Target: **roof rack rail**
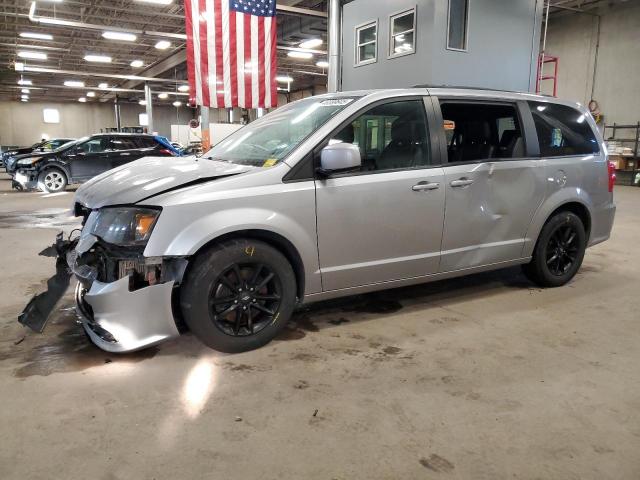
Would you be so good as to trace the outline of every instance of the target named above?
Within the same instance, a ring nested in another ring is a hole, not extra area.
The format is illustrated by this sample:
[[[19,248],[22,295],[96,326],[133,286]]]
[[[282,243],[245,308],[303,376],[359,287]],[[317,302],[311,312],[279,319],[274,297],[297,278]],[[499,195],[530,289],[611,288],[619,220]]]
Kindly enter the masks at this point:
[[[501,92],[518,93],[530,93],[528,92],[524,92],[512,90],[504,90],[493,88],[483,87],[463,86],[443,84],[438,85],[432,84],[418,84],[420,85],[415,85],[411,88],[442,88],[461,89],[470,90],[493,91]]]

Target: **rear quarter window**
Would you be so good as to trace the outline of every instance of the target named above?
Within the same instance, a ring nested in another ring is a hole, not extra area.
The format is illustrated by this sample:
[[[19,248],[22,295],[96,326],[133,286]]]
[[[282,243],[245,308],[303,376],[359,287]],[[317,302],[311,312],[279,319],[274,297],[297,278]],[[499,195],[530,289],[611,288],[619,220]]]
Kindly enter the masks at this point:
[[[599,152],[599,147],[597,139],[586,118],[579,110],[568,106],[541,102],[529,102],[530,108],[536,128],[541,156],[546,157],[593,154]]]

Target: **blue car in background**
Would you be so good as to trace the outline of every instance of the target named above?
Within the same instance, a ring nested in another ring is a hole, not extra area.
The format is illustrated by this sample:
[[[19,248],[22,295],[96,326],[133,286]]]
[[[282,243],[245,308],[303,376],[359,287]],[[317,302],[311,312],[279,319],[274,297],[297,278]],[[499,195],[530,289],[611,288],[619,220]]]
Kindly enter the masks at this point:
[[[172,145],[166,137],[156,135],[116,133],[94,134],[66,144],[50,152],[34,152],[17,157],[12,170],[7,172],[13,176],[13,187],[19,190],[28,190],[37,188],[48,193],[63,191],[68,184],[82,183],[106,171],[120,166],[143,157],[180,156],[181,152]]]

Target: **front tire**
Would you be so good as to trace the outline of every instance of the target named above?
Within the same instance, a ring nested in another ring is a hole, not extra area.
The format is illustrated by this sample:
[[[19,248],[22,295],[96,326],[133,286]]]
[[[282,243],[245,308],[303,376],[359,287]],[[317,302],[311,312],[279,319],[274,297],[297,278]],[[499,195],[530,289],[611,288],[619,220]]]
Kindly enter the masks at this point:
[[[38,175],[38,188],[45,193],[54,193],[64,191],[68,183],[68,180],[66,174],[57,168],[46,168]]]
[[[286,325],[294,310],[296,299],[296,280],[292,267],[284,256],[277,250],[264,242],[247,239],[239,239],[224,242],[209,248],[195,257],[181,288],[180,297],[181,306],[185,321],[193,333],[206,345],[216,350],[228,353],[235,353],[256,349],[270,342]]]
[[[585,253],[587,240],[584,226],[580,218],[572,212],[562,211],[550,218],[544,226],[538,239],[531,262],[523,266],[523,270],[527,277],[535,283],[543,287],[556,287],[564,285],[573,278],[581,266]]]

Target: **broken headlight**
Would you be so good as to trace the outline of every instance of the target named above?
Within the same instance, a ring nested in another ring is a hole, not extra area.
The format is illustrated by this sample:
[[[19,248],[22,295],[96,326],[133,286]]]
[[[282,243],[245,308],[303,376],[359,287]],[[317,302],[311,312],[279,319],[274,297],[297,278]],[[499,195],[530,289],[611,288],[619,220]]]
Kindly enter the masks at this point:
[[[100,238],[105,242],[121,246],[127,246],[142,245],[146,244],[149,238],[161,211],[159,209],[126,207],[109,207],[100,209],[97,213],[96,217],[90,226],[90,233]]]

